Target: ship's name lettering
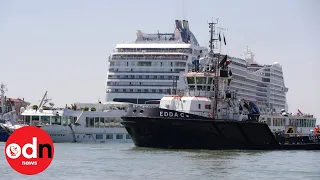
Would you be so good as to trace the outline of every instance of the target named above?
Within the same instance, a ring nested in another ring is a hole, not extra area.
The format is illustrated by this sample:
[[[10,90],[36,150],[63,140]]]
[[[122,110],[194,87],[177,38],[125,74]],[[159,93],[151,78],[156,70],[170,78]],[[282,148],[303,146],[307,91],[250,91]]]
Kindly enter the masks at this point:
[[[309,140],[313,141],[317,141],[320,140],[320,135],[315,135],[317,136],[312,135],[314,136],[309,136]]]
[[[184,118],[185,116],[185,114],[181,112],[182,113],[176,112],[172,112],[160,111],[160,117],[179,117]]]

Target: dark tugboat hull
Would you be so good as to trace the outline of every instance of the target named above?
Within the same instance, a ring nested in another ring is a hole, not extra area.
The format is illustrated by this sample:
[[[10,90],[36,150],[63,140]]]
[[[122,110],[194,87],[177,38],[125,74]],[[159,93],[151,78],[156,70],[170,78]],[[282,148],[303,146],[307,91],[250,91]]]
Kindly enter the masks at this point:
[[[315,143],[301,144],[281,144],[271,131],[267,124],[257,122],[221,120],[215,120],[207,118],[202,118],[198,120],[196,116],[189,114],[183,114],[184,118],[179,115],[180,112],[155,108],[144,108],[142,114],[139,109],[134,113],[130,113],[126,116],[122,117],[123,121],[122,123],[132,138],[137,147],[165,148],[180,149],[198,149],[221,150],[239,149],[248,150],[278,150],[283,149],[287,150],[300,149],[320,149],[320,144]],[[174,117],[168,117],[158,116],[162,114],[172,115]]]
[[[266,134],[262,137],[258,137],[254,134],[259,130],[266,131],[264,124],[254,123],[238,123],[218,121],[216,122],[205,121],[199,122],[192,121],[186,122],[184,120],[176,119],[136,118],[125,117],[123,123],[128,131],[137,147],[169,148],[178,149],[279,149],[280,147],[272,134]]]

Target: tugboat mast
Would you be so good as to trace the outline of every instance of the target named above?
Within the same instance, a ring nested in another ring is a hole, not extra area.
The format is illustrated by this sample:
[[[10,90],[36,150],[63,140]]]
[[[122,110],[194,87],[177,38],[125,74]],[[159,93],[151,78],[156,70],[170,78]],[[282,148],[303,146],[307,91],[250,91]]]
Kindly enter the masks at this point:
[[[214,97],[215,99],[215,103],[214,112],[216,118],[218,113],[217,110],[217,102],[219,91],[219,74],[220,66],[219,66],[221,54],[221,39],[220,32],[221,30],[225,30],[225,29],[220,27],[216,27],[216,23],[217,25],[219,20],[217,17],[216,22],[213,21],[209,23],[210,33],[210,42],[209,40],[210,46],[209,44],[210,49],[209,56],[214,65],[215,80],[214,81],[215,93]],[[219,50],[219,54],[218,52],[216,53],[215,54],[214,49],[217,49],[217,41],[219,41],[219,46],[220,44]],[[219,30],[219,32],[216,33],[217,30]]]

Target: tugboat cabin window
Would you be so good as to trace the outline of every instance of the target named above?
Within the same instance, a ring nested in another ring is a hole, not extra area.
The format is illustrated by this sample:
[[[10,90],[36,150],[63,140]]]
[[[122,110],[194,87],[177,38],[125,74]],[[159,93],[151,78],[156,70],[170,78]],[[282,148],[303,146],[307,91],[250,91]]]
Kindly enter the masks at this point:
[[[201,109],[201,104],[198,104],[198,108]]]
[[[190,84],[195,84],[195,80],[194,77],[187,77],[187,83]]]
[[[208,78],[204,77],[196,77],[196,83],[199,84],[206,84],[206,79]]]
[[[206,84],[211,84],[209,85],[214,84],[213,82],[213,78],[209,77],[208,79],[208,83]]]

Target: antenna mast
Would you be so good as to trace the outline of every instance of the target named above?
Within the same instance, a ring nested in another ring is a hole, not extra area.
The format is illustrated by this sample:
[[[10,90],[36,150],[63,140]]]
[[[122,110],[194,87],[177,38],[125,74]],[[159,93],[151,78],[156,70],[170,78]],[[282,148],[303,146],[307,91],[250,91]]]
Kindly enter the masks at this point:
[[[217,18],[216,17],[216,22],[213,22],[213,19],[211,23],[207,23],[209,24],[210,32],[210,39],[209,44],[210,42],[209,48],[210,46],[210,51],[209,53],[213,55],[213,49],[215,48],[214,45],[214,41],[219,40],[215,38],[214,39],[215,31],[215,25],[218,24],[219,19]]]
[[[215,94],[215,103],[214,112],[216,118],[217,116],[217,102],[219,91],[219,74],[220,68],[219,66],[221,54],[221,38],[220,34],[221,30],[227,30],[225,29],[220,27],[216,27],[216,23],[217,25],[219,20],[217,17],[216,22],[213,21],[213,19],[211,23],[207,23],[209,24],[210,32],[210,39],[209,43],[210,43],[209,47],[210,47],[209,57],[211,57],[211,61],[213,61],[215,73],[214,83],[215,89],[214,88]],[[214,53],[214,49],[217,49],[217,43],[214,42],[219,41],[220,44],[219,53]],[[218,30],[220,31],[216,33],[216,30]]]

